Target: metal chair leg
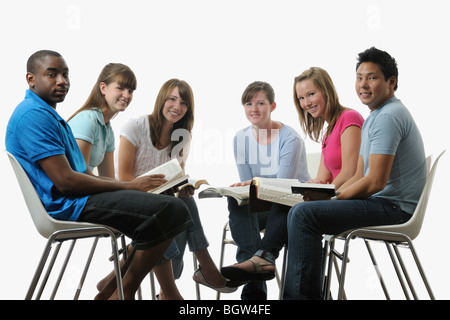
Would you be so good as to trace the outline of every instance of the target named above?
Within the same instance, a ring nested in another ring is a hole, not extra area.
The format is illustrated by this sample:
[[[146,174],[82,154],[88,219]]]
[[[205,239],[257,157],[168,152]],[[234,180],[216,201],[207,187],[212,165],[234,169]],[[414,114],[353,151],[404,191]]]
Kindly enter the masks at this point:
[[[87,274],[89,268],[99,239],[99,237],[96,237],[91,248],[91,250],[86,263],[79,283],[74,297],[74,300],[78,300]]]
[[[60,273],[55,283],[55,284],[54,288],[50,297],[50,300],[54,300],[54,296],[55,297],[65,271],[68,263],[72,254],[74,247],[76,243],[76,239],[72,240],[72,241],[63,264],[61,268]]]
[[[379,268],[372,250],[367,240],[364,240],[365,244],[369,254],[371,260],[380,283],[385,296],[387,300],[390,300],[390,297],[386,286],[384,280],[382,276]]]
[[[200,295],[200,290],[199,283],[198,283],[194,281],[195,283],[196,292],[196,296],[197,300],[201,300]],[[198,265],[197,260],[194,253],[193,254],[193,260],[194,270],[197,270],[198,269]]]

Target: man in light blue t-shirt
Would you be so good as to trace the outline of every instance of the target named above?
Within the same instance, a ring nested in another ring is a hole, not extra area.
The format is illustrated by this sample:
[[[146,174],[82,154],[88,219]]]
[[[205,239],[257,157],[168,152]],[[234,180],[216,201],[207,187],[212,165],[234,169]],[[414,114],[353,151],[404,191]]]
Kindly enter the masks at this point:
[[[416,207],[426,180],[426,161],[422,139],[418,129],[410,113],[394,94],[397,88],[398,74],[396,61],[387,53],[373,47],[359,54],[356,73],[356,92],[362,103],[368,106],[371,111],[363,126],[359,161],[356,174],[338,189],[336,198],[330,200],[299,203],[290,210],[288,218],[288,261],[284,295],[284,299],[321,299],[321,269],[322,250],[321,243],[323,234],[338,234],[350,229],[367,226],[405,223],[410,218]]]

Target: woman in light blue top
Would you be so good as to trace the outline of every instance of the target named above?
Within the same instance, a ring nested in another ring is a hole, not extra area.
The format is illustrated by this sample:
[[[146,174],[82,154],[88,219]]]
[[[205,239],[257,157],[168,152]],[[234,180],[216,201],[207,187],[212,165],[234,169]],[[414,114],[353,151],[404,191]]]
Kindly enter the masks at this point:
[[[137,84],[136,78],[133,72],[128,66],[117,63],[110,63],[104,67],[96,82],[87,100],[82,107],[73,114],[68,120],[77,142],[80,149],[86,162],[86,166],[90,171],[97,167],[98,175],[115,178],[114,159],[115,142],[114,133],[111,126],[110,121],[118,112],[125,111],[132,100],[134,91]]]
[[[234,139],[234,153],[240,181],[232,186],[249,185],[253,177],[285,178],[296,179],[304,182],[310,179],[307,167],[304,142],[296,131],[287,125],[271,119],[271,114],[276,108],[274,89],[266,82],[257,81],[250,84],[245,90],[241,99],[245,114],[251,125],[238,132]],[[274,204],[272,206],[271,211],[251,212],[248,206],[239,206],[234,198],[228,198],[229,222],[231,234],[237,245],[236,258],[238,262],[244,262],[253,257],[261,243],[260,230],[270,225],[272,230],[286,229],[286,223],[288,207]],[[266,287],[264,281],[254,281],[245,285],[241,295],[241,299],[266,299]],[[284,246],[284,238],[272,244],[280,249]],[[223,274],[226,267],[221,270],[223,275],[231,280],[240,281]]]

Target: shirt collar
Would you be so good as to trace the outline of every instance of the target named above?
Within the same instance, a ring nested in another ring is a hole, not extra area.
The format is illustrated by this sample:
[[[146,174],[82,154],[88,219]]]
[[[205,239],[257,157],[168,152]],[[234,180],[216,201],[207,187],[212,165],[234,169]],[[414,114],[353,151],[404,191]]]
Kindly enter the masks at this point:
[[[101,125],[106,127],[110,127],[110,120],[109,122],[105,124],[104,117],[102,112],[99,107],[95,109],[91,109],[94,111],[94,115],[95,115],[98,121]]]
[[[29,88],[26,92],[25,99],[31,99],[35,101],[39,106],[52,114],[56,117],[58,121],[64,121],[64,119],[60,116],[58,112],[46,102],[41,98],[34,92],[30,89]]]

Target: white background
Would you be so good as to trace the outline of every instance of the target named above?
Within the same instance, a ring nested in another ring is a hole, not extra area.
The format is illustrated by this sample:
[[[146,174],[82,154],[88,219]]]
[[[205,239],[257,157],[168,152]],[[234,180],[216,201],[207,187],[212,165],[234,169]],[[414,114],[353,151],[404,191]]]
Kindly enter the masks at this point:
[[[192,148],[186,171],[193,177],[207,178],[211,185],[228,185],[238,180],[232,153],[231,140],[235,131],[248,125],[240,103],[240,96],[247,85],[256,79],[270,82],[275,89],[277,106],[272,118],[300,130],[292,96],[293,78],[311,66],[319,66],[327,70],[333,79],[342,103],[367,117],[369,109],[360,103],[354,89],[356,55],[371,46],[386,50],[397,59],[399,70],[399,87],[396,94],[408,107],[421,130],[427,154],[449,148],[448,137],[448,84],[450,48],[448,41],[449,20],[446,1],[374,1],[348,0],[338,1],[264,0],[118,1],[114,0],[80,1],[23,0],[4,2],[0,11],[1,57],[2,64],[0,81],[3,114],[0,118],[0,141],[3,151],[5,129],[10,115],[17,104],[23,99],[27,85],[25,79],[25,64],[30,55],[39,49],[52,49],[62,54],[70,68],[71,88],[65,102],[57,106],[57,111],[66,119],[84,103],[101,69],[109,62],[119,62],[129,65],[137,76],[138,86],[129,109],[111,121],[117,134],[127,119],[151,112],[158,90],[166,80],[175,77],[188,81],[195,92],[195,122]],[[0,235],[3,251],[0,266],[1,282],[0,299],[23,299],[45,242],[34,228],[7,158],[3,153],[0,157],[1,185]],[[445,199],[444,184],[449,174],[449,155],[445,154],[438,170],[423,229],[415,243],[437,299],[450,299],[447,273],[449,260],[445,243],[450,218]],[[352,250],[346,289],[350,299],[379,299],[383,298],[369,259],[361,244],[355,244]],[[210,246],[210,253],[218,264],[222,228],[228,215],[224,198],[197,201]],[[95,294],[95,283],[113,267],[104,261],[109,254],[109,241],[103,239],[81,297],[90,300]],[[84,258],[75,256],[61,287],[61,298],[70,298]],[[185,257],[185,271],[177,284],[186,299],[195,299],[191,258],[188,252]],[[403,299],[396,280],[386,275],[393,299]],[[318,144],[306,139],[307,152],[321,151]],[[215,294],[211,289],[202,288],[202,299],[215,299]],[[277,298],[275,281],[269,283],[269,299]],[[229,247],[225,264],[234,263],[234,248]],[[383,249],[378,257],[379,263],[388,266],[389,260]],[[221,297],[239,300],[238,293]],[[416,286],[420,296],[425,298],[422,286]],[[144,291],[149,289],[145,280]]]

